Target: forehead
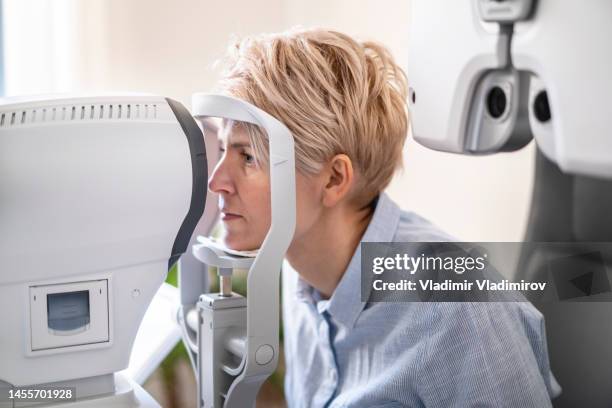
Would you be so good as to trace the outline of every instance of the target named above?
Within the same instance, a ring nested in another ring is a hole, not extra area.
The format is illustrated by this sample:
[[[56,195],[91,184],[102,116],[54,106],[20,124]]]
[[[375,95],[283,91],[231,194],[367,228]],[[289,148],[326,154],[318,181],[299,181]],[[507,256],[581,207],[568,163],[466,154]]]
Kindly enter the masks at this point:
[[[248,131],[246,127],[242,122],[237,122],[232,120],[222,119],[219,124],[217,135],[220,141],[227,143],[234,142],[240,142],[249,144],[249,136]]]

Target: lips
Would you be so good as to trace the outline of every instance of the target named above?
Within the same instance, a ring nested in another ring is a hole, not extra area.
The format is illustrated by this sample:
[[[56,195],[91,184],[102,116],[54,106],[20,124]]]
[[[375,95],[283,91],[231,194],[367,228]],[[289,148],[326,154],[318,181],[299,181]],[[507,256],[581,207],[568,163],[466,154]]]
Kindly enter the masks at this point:
[[[238,219],[242,218],[242,216],[236,213],[233,213],[228,211],[224,209],[221,209],[221,219],[224,221],[229,221]]]

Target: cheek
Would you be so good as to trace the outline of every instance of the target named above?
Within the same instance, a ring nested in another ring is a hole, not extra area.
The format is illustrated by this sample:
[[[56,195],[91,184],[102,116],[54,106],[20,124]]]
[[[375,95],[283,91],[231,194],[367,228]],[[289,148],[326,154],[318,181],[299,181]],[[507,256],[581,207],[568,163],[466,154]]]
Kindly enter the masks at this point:
[[[266,175],[260,174],[255,177],[248,177],[243,180],[238,187],[241,202],[244,207],[244,211],[248,226],[256,237],[263,239],[269,228],[271,217],[271,202],[269,182]]]
[[[248,211],[249,215],[249,221],[258,233],[266,234],[269,228],[271,221],[271,205],[269,193],[265,194],[254,196],[247,204],[250,208]]]

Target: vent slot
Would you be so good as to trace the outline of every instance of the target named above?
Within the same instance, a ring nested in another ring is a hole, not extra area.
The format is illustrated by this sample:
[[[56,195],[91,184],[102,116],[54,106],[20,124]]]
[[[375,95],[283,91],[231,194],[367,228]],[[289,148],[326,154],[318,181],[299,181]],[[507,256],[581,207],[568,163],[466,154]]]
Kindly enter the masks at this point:
[[[0,127],[6,127],[18,125],[37,124],[48,122],[71,121],[82,121],[111,119],[120,120],[157,119],[158,115],[158,104],[138,103],[136,104],[116,104],[82,105],[54,106],[0,113]]]

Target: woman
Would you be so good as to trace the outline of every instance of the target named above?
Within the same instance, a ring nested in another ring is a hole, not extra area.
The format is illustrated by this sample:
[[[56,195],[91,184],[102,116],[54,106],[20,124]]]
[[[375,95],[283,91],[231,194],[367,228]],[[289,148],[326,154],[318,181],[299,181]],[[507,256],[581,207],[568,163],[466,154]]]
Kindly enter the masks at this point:
[[[232,47],[228,57],[228,68],[220,82],[222,92],[254,104],[284,123],[295,137],[297,178],[297,227],[286,256],[287,264],[283,271],[283,311],[286,368],[286,397],[291,407],[340,407],[407,406],[459,407],[478,406],[549,407],[551,398],[558,390],[549,368],[542,316],[529,303],[383,303],[361,302],[360,267],[360,242],[452,241],[451,237],[414,213],[403,211],[383,192],[401,163],[403,146],[408,130],[406,77],[385,48],[372,42],[358,42],[343,34],[325,30],[302,30],[247,38]],[[225,123],[224,153],[209,182],[209,190],[219,194],[227,247],[240,250],[256,249],[261,245],[270,225],[269,177],[265,135],[252,125]]]

